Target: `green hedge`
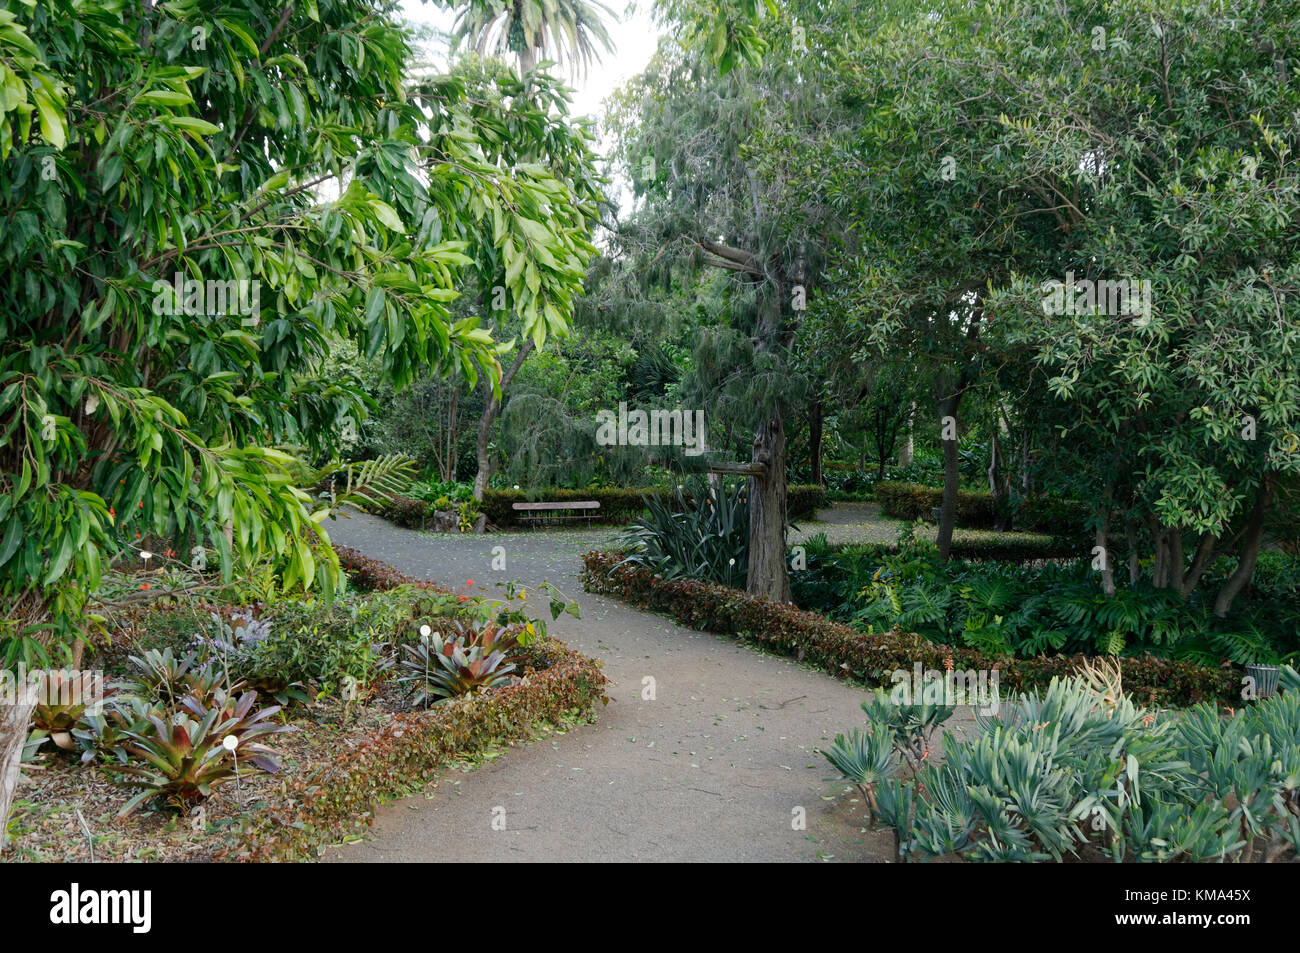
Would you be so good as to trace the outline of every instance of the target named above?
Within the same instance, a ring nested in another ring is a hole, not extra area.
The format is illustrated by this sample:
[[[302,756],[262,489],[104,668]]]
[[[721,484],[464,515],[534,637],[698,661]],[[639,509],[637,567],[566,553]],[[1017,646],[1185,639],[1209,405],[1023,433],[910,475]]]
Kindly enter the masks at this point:
[[[1080,501],[1052,496],[1040,495],[1023,499],[1014,517],[1015,528],[1023,531],[1044,533],[1061,538],[1081,539],[1089,514],[1088,507]],[[943,488],[912,483],[881,482],[875,487],[875,497],[880,506],[882,515],[911,522],[917,519],[933,520],[933,510],[942,506]],[[998,512],[992,494],[987,491],[958,490],[957,525],[968,528],[992,528],[997,524]]]
[[[1071,674],[1078,668],[1083,656],[1048,656],[1021,660],[1003,656],[987,656],[969,648],[938,645],[914,633],[894,632],[870,635],[794,606],[756,598],[729,587],[685,579],[667,580],[642,567],[619,565],[620,556],[603,552],[584,553],[583,586],[588,591],[615,596],[644,608],[668,614],[681,624],[698,630],[736,635],[771,650],[819,665],[832,675],[855,678],[870,686],[890,686],[894,670],[911,670],[918,661],[926,669],[943,669],[948,659],[960,670],[998,670],[1001,690],[1022,690],[1045,687],[1053,677]],[[1145,657],[1123,659],[1124,688],[1140,704],[1188,706],[1209,699],[1239,705],[1240,680],[1234,670],[1202,667],[1188,662]]]
[[[932,510],[942,505],[943,488],[911,483],[881,482],[875,486],[875,498],[879,504],[883,515],[910,522],[919,519],[932,520]],[[994,527],[996,518],[992,495],[986,491],[959,490],[957,505],[957,523],[963,527],[980,528]]]
[[[481,508],[490,524],[502,529],[517,525],[519,513],[513,509],[513,503],[531,501],[561,502],[594,500],[600,503],[600,508],[592,514],[592,522],[605,524],[624,525],[636,520],[644,510],[643,496],[665,496],[671,491],[655,488],[594,488],[590,489],[551,489],[528,492],[521,490],[485,490]],[[797,485],[788,487],[787,494],[788,518],[792,521],[813,518],[817,509],[828,505],[826,493],[822,487],[813,485]]]

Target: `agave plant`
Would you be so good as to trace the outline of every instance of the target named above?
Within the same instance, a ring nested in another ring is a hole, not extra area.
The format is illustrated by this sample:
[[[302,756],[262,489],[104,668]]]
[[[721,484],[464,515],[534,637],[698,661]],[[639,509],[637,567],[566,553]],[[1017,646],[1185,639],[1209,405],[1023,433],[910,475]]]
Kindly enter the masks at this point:
[[[878,785],[892,777],[896,766],[895,749],[892,733],[870,723],[865,731],[854,730],[847,736],[840,734],[836,736],[830,748],[821,752],[840,773],[840,780],[850,781],[860,789],[874,825],[878,817],[876,792]]]
[[[260,770],[278,774],[279,764],[272,750],[258,743],[258,739],[294,729],[269,722],[281,709],[277,706],[253,711],[258,694],[248,691],[236,699],[219,690],[210,704],[192,696],[182,699],[176,716],[169,722],[159,710],[149,712],[146,729],[127,728],[122,731],[128,756],[143,761],[112,768],[118,782],[143,789],[122,808],[120,815],[128,814],[153,797],[163,796],[182,810],[208,797],[215,786]],[[233,737],[237,743],[234,752],[225,746],[226,739]]]
[[[476,693],[507,684],[516,666],[507,659],[517,645],[517,636],[511,631],[486,627],[472,639],[444,638],[440,632],[434,632],[414,646],[405,646],[407,658],[402,661],[402,669],[406,673],[397,680],[406,686],[412,705],[418,707]]]
[[[743,485],[717,493],[703,480],[696,479],[678,488],[673,499],[644,498],[648,516],[627,528],[618,542],[630,550],[623,563],[647,566],[667,578],[686,577],[743,587],[747,570],[749,542],[749,516],[747,490]]]

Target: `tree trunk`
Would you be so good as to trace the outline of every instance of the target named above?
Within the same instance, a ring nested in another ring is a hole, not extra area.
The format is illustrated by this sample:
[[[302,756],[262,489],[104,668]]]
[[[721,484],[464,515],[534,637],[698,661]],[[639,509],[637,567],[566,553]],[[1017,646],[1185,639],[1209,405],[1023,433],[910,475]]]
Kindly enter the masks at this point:
[[[1105,486],[1103,496],[1103,509],[1100,515],[1096,532],[1096,546],[1101,547],[1102,567],[1102,587],[1104,595],[1108,597],[1114,596],[1116,592],[1114,580],[1114,568],[1113,559],[1109,550],[1109,521],[1114,488],[1114,480],[1110,479]]]
[[[960,462],[957,434],[953,433],[953,439],[941,439],[944,462],[944,490],[939,522],[937,546],[940,559],[947,561],[950,556],[952,537],[954,531],[960,478]],[[940,423],[942,428],[944,418],[950,417],[956,420],[961,394],[953,391],[942,396],[939,401]],[[950,382],[951,378],[944,378]]]
[[[1249,516],[1242,542],[1238,565],[1221,589],[1215,601],[1214,614],[1221,619],[1226,616],[1234,600],[1250,579],[1253,574],[1263,536],[1265,519],[1272,501],[1276,477],[1270,473],[1265,475],[1257,495],[1255,504]]]
[[[1137,546],[1137,539],[1136,526],[1132,519],[1128,519],[1125,525],[1126,542],[1128,551],[1128,572],[1130,586],[1138,581],[1140,574],[1140,559]]]
[[[28,728],[36,700],[35,686],[25,676],[17,686],[17,694],[13,704],[8,699],[0,700],[0,845],[3,844],[12,803],[15,796],[20,776],[20,764],[22,752],[28,735]]]
[[[910,405],[907,416],[906,423],[907,437],[899,456],[899,467],[909,467],[914,461],[914,438],[913,431],[916,406],[915,400]],[[884,465],[882,460],[881,467],[881,477],[883,480],[883,473]]]
[[[781,412],[777,409],[759,429],[754,436],[751,461],[765,466],[763,475],[749,477],[748,490],[750,517],[750,536],[748,560],[747,592],[751,595],[766,597],[776,602],[791,602],[792,596],[786,561],[785,519],[786,509],[785,459],[786,453],[784,426]]]
[[[811,479],[812,483],[819,486],[823,485],[822,451],[823,441],[823,408],[821,400],[814,402],[810,410],[809,423],[809,447],[811,462]]]
[[[1198,545],[1196,554],[1188,571],[1181,581],[1181,593],[1184,599],[1188,598],[1195,589],[1205,571],[1213,561],[1217,539],[1214,534],[1207,533],[1202,535]]]
[[[486,399],[485,406],[479,422],[476,446],[477,469],[473,489],[473,498],[481,503],[491,473],[492,463],[489,452],[490,439],[493,426],[501,410],[501,400],[496,394],[488,393]],[[533,341],[530,337],[525,339],[509,369],[503,374],[500,384],[501,396],[533,348]]]

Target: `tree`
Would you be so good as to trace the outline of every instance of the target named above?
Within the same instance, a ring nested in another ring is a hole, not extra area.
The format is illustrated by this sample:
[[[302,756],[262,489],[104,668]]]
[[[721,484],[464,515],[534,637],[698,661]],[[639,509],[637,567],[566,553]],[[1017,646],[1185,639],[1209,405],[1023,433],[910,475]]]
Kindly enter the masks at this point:
[[[270,562],[284,588],[315,586],[331,594],[339,573],[324,524],[330,512],[299,485],[309,471],[293,453],[332,454],[344,419],[358,420],[365,397],[345,381],[319,387],[316,378],[333,335],[352,338],[398,388],[426,366],[473,380],[499,378],[498,346],[475,319],[450,320],[445,304],[456,297],[470,242],[510,261],[503,287],[534,338],[561,323],[554,304],[579,290],[590,246],[585,224],[575,230],[569,186],[538,165],[504,171],[491,158],[505,120],[454,77],[431,78],[409,95],[401,77],[410,47],[380,0],[282,6],[260,0],[235,0],[214,17],[193,3],[123,7],[57,1],[11,11],[0,35],[5,94],[0,103],[0,217],[6,221],[0,318],[0,644],[7,666],[64,659],[104,621],[93,600],[104,570],[133,561],[138,538],[156,538],[187,558],[212,554],[222,579]],[[17,707],[0,735],[0,819],[6,819],[29,709]]]
[[[747,463],[739,462],[729,470],[748,475],[751,530],[747,587],[750,593],[788,602],[790,591],[785,555],[786,429],[807,389],[790,351],[806,299],[818,280],[822,246],[838,228],[831,210],[819,200],[799,201],[787,183],[769,178],[750,148],[763,129],[808,120],[821,106],[821,87],[794,62],[782,57],[749,57],[753,70],[724,72],[714,66],[714,48],[665,40],[647,72],[620,91],[608,121],[619,140],[620,157],[644,203],[620,228],[620,249],[636,258],[647,276],[665,256],[676,257],[688,271],[712,268],[727,279],[725,329],[701,334],[701,346],[719,353],[746,351],[745,362],[713,375],[714,385],[695,391],[715,399],[724,395],[747,409],[745,422],[754,434]],[[789,22],[768,19],[747,49],[767,48],[774,37],[789,36]],[[695,13],[690,9],[668,5],[663,12],[668,21],[689,26]],[[706,377],[720,364],[697,352],[696,371]],[[749,343],[738,347],[726,337],[743,337]]]
[[[584,75],[591,64],[599,59],[598,45],[608,53],[614,48],[601,17],[614,17],[613,11],[597,0],[470,0],[460,10],[451,33],[455,47],[467,41],[478,54],[486,56],[503,56],[509,53],[516,55],[521,76],[533,70],[541,59],[553,57],[577,76]]]
[[[1237,566],[1215,597],[1215,612],[1224,616],[1250,576],[1279,487],[1300,470],[1300,382],[1292,355],[1300,334],[1295,292],[1300,273],[1294,215],[1298,186],[1292,143],[1297,96],[1285,56],[1300,17],[1293,4],[1248,3],[1230,15],[1195,2],[1111,4],[1103,22],[1091,3],[1036,4],[1006,0],[976,7],[956,1],[932,3],[923,18],[909,4],[881,4],[838,48],[833,75],[859,110],[856,131],[806,141],[780,153],[820,189],[841,197],[855,224],[852,243],[837,250],[829,284],[844,296],[848,342],[930,360],[940,374],[939,413],[956,421],[963,396],[993,369],[1018,364],[1029,433],[1054,433],[1037,448],[1050,478],[1087,496],[1102,557],[1104,591],[1113,592],[1115,538],[1123,525],[1132,580],[1149,564],[1154,585],[1192,595],[1217,554],[1235,556]],[[956,443],[946,443],[945,531],[956,486]],[[833,4],[832,15],[848,19],[847,5]]]
[[[461,60],[447,79],[465,97],[471,119],[479,126],[481,156],[504,176],[525,180],[537,174],[558,185],[550,193],[533,197],[523,192],[519,207],[502,206],[486,217],[471,193],[466,193],[460,212],[467,254],[473,263],[474,299],[495,333],[520,341],[513,357],[486,398],[476,433],[475,499],[481,500],[492,472],[491,436],[502,407],[503,395],[530,354],[544,347],[548,335],[567,336],[588,261],[596,250],[588,239],[598,220],[604,180],[595,171],[594,136],[589,120],[568,117],[569,91],[562,83],[545,73],[532,73],[522,79],[494,61],[468,57]],[[438,133],[454,138],[460,119],[450,115],[433,126]]]

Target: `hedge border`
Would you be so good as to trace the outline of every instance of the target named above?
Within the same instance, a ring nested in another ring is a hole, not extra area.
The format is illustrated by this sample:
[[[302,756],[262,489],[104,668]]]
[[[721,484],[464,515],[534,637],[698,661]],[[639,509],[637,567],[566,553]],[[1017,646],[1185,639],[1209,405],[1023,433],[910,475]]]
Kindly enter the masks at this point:
[[[337,754],[328,762],[288,782],[280,803],[259,814],[242,830],[238,842],[216,859],[244,862],[315,860],[320,845],[337,841],[364,822],[371,823],[377,802],[402,795],[433,778],[452,761],[499,745],[533,738],[540,723],[560,724],[566,717],[594,718],[597,702],[608,703],[601,663],[552,638],[527,648],[521,681],[486,695],[459,699],[420,712],[400,713],[355,746]],[[410,583],[445,593],[446,589],[407,576],[392,567],[344,547],[337,548],[342,565],[364,581],[352,580],[362,589],[371,581],[378,590]]]
[[[1015,526],[1021,531],[1043,533],[1071,540],[1082,540],[1086,538],[1085,528],[1090,512],[1086,504],[1078,500],[1046,495],[1036,495],[1023,499],[1014,517]],[[932,521],[932,511],[942,505],[944,488],[897,481],[883,481],[875,485],[875,497],[882,515],[910,522],[919,519]],[[991,529],[995,527],[998,515],[992,494],[985,490],[959,490],[957,497],[957,525],[973,529]]]
[[[586,591],[614,596],[646,609],[667,614],[681,624],[697,630],[734,635],[776,652],[818,665],[837,677],[852,677],[872,687],[892,685],[891,673],[900,669],[911,671],[918,661],[926,669],[943,670],[949,661],[960,670],[998,670],[1001,690],[1022,691],[1046,686],[1053,677],[1074,673],[1084,657],[1059,655],[1025,659],[986,655],[970,648],[939,645],[915,633],[892,632],[870,635],[787,603],[774,603],[725,586],[688,579],[666,579],[641,566],[621,565],[619,555],[593,550],[583,555],[582,585]],[[1123,659],[1125,689],[1138,703],[1186,707],[1207,699],[1239,705],[1240,682],[1234,670],[1208,668],[1188,662],[1146,656]]]
[[[597,500],[602,506],[591,515],[591,522],[601,524],[626,524],[637,518],[644,509],[643,496],[663,496],[672,492],[666,489],[649,487],[620,488],[560,489],[530,491],[485,489],[481,509],[490,523],[499,529],[508,529],[517,525],[518,512],[513,510],[513,503],[540,499],[550,501]],[[795,521],[813,519],[818,509],[829,505],[825,488],[815,485],[792,485],[787,488],[788,520]]]

